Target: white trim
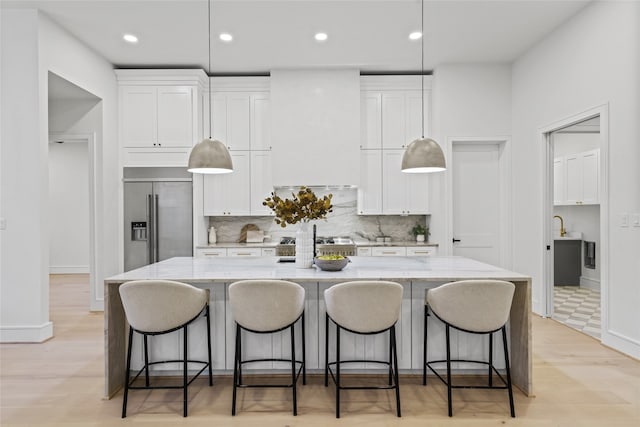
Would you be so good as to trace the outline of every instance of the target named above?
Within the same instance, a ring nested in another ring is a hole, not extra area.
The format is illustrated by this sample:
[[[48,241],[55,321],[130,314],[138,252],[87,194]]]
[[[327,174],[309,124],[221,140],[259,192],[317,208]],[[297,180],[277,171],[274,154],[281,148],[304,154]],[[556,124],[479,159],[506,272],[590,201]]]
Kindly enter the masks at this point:
[[[49,266],[49,274],[90,274],[90,269],[89,265],[79,265],[75,266]]]
[[[637,359],[640,360],[640,342],[632,338],[603,328],[601,342],[603,344]]]
[[[49,321],[41,325],[32,326],[30,325],[2,326],[0,328],[0,343],[40,343],[52,337],[53,337],[53,323]]]
[[[500,267],[510,269],[512,265],[512,222],[512,168],[511,139],[507,136],[482,137],[478,136],[448,137],[447,142],[445,158],[449,159],[449,165],[452,165],[453,154],[453,145],[457,143],[495,144],[499,146],[499,170],[501,186],[500,203]],[[447,168],[445,182],[445,195],[446,203],[445,238],[444,248],[446,254],[453,254],[453,245],[452,241],[453,235],[453,198],[451,192],[453,185],[453,177],[451,171]]]
[[[376,91],[387,90],[420,90],[422,86],[421,75],[376,75],[366,76],[360,76],[360,87],[361,91],[368,90]],[[429,92],[432,88],[433,76],[429,75],[423,76],[425,92]]]
[[[562,128],[599,116],[600,120],[600,232],[601,239],[600,246],[600,277],[602,332],[602,342],[606,344],[607,339],[611,342],[616,341],[614,348],[627,352],[621,348],[635,344],[632,339],[618,335],[619,339],[627,341],[625,345],[619,345],[619,341],[614,340],[613,334],[609,329],[608,285],[609,281],[609,139],[609,104],[602,104],[544,126],[538,129],[538,135],[542,152],[543,188],[542,212],[543,230],[543,274],[542,299],[546,303],[542,308],[544,312],[540,314],[546,317],[552,316],[553,312],[553,180],[553,151],[551,133]],[[544,249],[548,245],[552,250]]]
[[[579,280],[580,287],[581,287],[594,290],[600,290],[601,286],[600,280],[583,276],[580,276],[580,282]]]
[[[97,219],[99,190],[97,186],[97,179],[98,163],[97,156],[99,151],[96,146],[97,137],[96,133],[75,133],[49,132],[49,140],[62,140],[66,142],[86,142],[88,147],[89,212],[89,263],[88,270],[80,273],[89,273],[90,294],[89,305],[89,310],[96,311],[104,310],[104,296],[98,292],[98,285],[97,269],[99,264],[97,259],[98,249],[98,242],[96,237],[99,226]],[[60,268],[56,266],[50,266],[50,273],[55,274],[52,269]]]

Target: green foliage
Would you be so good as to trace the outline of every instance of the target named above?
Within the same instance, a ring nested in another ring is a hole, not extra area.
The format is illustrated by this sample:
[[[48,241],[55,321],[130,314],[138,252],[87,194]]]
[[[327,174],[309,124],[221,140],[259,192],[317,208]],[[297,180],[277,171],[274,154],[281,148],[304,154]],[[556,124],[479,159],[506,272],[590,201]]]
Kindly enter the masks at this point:
[[[288,224],[294,224],[301,221],[306,221],[326,218],[327,214],[332,212],[333,207],[331,203],[332,193],[319,199],[309,187],[301,187],[297,194],[292,193],[292,199],[282,199],[273,192],[263,201],[263,205],[268,207],[276,214],[275,222],[284,228]]]
[[[416,223],[416,224],[411,230],[414,236],[421,235],[425,235],[426,238],[430,233],[429,232],[429,228],[420,223]]]

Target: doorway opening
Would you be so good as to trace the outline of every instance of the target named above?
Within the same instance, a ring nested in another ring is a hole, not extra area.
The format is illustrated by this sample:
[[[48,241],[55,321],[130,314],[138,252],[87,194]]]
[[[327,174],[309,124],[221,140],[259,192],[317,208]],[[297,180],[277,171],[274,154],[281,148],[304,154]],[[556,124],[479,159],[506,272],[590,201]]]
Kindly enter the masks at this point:
[[[562,121],[546,129],[543,135],[545,143],[546,157],[545,216],[544,214],[546,249],[544,264],[546,315],[570,327],[600,340],[604,324],[606,294],[607,248],[606,220],[607,204],[606,169],[607,144],[606,131],[606,109],[602,107]]]
[[[96,291],[96,203],[97,199],[96,180],[96,147],[102,127],[102,106],[101,99],[57,75],[49,71],[48,78],[48,115],[49,149],[48,163],[49,173],[49,275],[60,275],[72,277],[76,274],[79,279],[88,282],[88,309],[94,310],[99,308],[102,297]],[[50,277],[50,286],[58,283]]]

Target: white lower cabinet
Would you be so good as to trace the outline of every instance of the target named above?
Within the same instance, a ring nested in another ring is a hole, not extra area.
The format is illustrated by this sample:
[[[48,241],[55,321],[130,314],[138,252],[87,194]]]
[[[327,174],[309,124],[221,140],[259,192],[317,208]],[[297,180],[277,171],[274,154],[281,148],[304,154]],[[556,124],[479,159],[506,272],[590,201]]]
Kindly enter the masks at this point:
[[[262,256],[262,249],[255,247],[247,248],[245,247],[240,248],[227,248],[227,257],[258,257]]]
[[[355,334],[342,330],[341,335],[341,360],[374,360],[389,361],[389,333],[384,333],[373,335],[363,335]],[[402,282],[403,294],[400,317],[396,325],[396,337],[399,369],[411,369],[411,286],[409,282]],[[325,320],[326,308],[323,296],[325,290],[329,288],[331,284],[319,283],[319,293],[318,328],[321,341],[319,345],[320,351],[319,359],[320,367],[324,367],[325,361],[325,341],[326,337]],[[340,370],[373,369],[377,368],[384,371],[388,369],[384,365],[372,363],[352,363],[343,365]],[[335,361],[336,355],[336,327],[330,320],[329,355],[329,361]]]
[[[407,247],[406,250],[406,256],[432,256],[436,255],[437,249],[437,248],[432,246],[430,247]]]
[[[262,248],[261,250],[261,254],[263,257],[270,256],[276,256],[276,248],[274,247],[270,247],[272,248]]]
[[[371,247],[371,256],[406,256],[407,254],[406,247]]]
[[[218,257],[226,257],[227,255],[227,249],[225,248],[198,248],[195,255],[197,258]]]
[[[371,247],[358,247],[357,250],[357,256],[371,256]]]

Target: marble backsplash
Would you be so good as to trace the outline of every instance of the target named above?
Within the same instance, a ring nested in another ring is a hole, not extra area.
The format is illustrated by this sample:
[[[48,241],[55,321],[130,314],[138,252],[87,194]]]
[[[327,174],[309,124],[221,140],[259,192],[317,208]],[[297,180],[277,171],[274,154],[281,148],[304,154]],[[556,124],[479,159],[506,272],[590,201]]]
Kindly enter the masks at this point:
[[[326,220],[319,220],[311,222],[316,224],[318,236],[348,236],[354,238],[366,238],[372,240],[381,235],[390,236],[393,241],[412,241],[416,239],[410,231],[417,222],[429,226],[429,215],[412,215],[408,216],[390,215],[357,215],[356,200],[339,201],[334,197],[334,207],[333,211]],[[238,241],[242,227],[248,224],[254,224],[267,235],[271,236],[270,241],[278,242],[282,236],[295,236],[299,224],[288,225],[285,229],[275,223],[274,217],[257,216],[249,217],[243,216],[241,217],[209,217],[209,225],[216,228],[217,241],[221,243]]]

